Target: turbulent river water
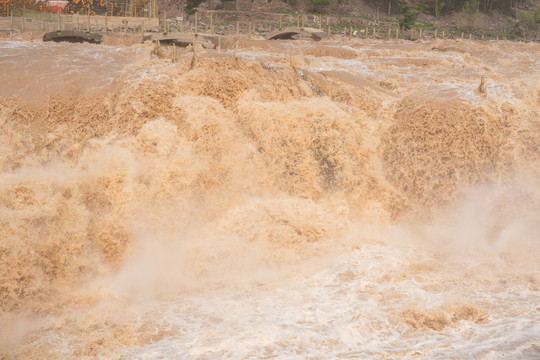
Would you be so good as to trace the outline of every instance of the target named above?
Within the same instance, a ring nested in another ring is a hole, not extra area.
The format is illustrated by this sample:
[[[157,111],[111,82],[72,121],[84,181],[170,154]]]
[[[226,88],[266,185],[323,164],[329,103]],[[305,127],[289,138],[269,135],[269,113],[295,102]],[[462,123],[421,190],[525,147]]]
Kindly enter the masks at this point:
[[[189,49],[177,51],[178,62],[170,62],[170,49],[146,45],[120,46],[45,43],[4,38],[0,40],[0,358],[12,359],[417,359],[540,359],[540,45],[531,43],[453,41],[381,42],[365,41],[241,41],[236,60],[231,51],[200,50],[195,62]],[[485,93],[478,89],[484,76]]]

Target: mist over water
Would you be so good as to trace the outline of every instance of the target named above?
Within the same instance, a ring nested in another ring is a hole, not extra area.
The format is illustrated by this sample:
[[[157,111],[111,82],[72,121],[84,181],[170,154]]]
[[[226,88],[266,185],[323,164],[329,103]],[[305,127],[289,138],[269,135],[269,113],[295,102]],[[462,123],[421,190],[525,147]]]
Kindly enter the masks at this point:
[[[123,359],[378,358],[510,358],[537,359],[540,355],[540,52],[539,44],[454,41],[333,43],[244,41],[236,61],[230,50],[219,56],[207,50],[192,67],[191,53],[179,51],[179,63],[171,64],[165,47],[157,58],[149,45],[105,46],[0,40],[0,358],[16,359],[117,358]],[[487,94],[479,93],[480,76],[486,76]],[[294,70],[289,65],[289,46],[293,47]]]

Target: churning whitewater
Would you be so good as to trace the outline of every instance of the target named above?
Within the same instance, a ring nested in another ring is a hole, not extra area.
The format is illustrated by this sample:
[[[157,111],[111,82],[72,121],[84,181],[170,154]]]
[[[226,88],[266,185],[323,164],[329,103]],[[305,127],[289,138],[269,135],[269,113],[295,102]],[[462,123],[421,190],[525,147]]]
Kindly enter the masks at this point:
[[[367,42],[243,41],[238,52],[199,49],[199,58],[193,62],[191,50],[178,50],[178,62],[170,63],[170,49],[146,45],[118,46],[0,40],[0,359],[253,359],[276,358],[299,359],[453,359],[540,358],[540,44],[465,41]],[[484,76],[485,92],[478,89]]]

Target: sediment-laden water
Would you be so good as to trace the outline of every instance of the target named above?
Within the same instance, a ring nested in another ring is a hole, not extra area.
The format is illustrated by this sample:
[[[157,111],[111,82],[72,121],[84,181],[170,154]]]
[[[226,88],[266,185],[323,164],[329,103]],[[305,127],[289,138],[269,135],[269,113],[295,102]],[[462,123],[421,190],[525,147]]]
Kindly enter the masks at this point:
[[[171,64],[169,49],[161,48],[157,58],[151,45],[113,46],[46,43],[0,39],[0,358],[29,359],[246,359],[250,358],[445,359],[540,358],[540,52],[539,44],[455,41],[383,42],[290,42],[242,41],[236,61],[230,49],[221,54],[201,49],[194,63],[188,50],[178,51],[179,62]],[[487,92],[478,91],[482,75]]]

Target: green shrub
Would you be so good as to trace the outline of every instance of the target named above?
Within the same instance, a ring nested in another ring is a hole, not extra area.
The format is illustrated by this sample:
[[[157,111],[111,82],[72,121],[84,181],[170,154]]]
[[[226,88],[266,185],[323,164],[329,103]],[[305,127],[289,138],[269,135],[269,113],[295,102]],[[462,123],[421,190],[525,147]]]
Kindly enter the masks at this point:
[[[524,11],[518,11],[518,18],[522,24],[523,23],[528,29],[534,30],[538,27],[538,23],[536,21],[536,11],[535,13],[531,13]]]
[[[186,6],[184,7],[184,11],[189,15],[191,15],[198,11],[197,10],[198,6],[205,0],[188,0]]]
[[[318,13],[323,12],[324,8],[329,5],[330,5],[330,0],[307,0],[307,2],[309,6],[309,11],[318,12]]]
[[[416,22],[419,12],[413,7],[410,5],[406,4],[404,5],[400,5],[400,9],[403,15],[403,18],[399,19],[399,23],[400,27],[406,29],[410,29]]]

